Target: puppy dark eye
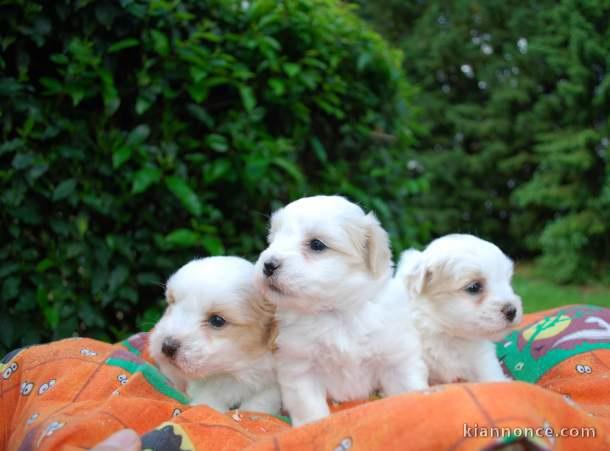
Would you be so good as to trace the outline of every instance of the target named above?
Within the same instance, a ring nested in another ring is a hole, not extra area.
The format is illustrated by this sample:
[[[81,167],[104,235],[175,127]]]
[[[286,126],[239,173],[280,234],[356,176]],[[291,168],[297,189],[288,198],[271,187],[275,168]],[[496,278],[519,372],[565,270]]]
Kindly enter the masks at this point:
[[[218,315],[212,315],[208,318],[208,322],[212,327],[217,328],[221,328],[226,324],[226,320],[222,317]]]
[[[321,241],[317,239],[312,239],[309,243],[309,247],[313,250],[317,252],[321,252],[328,247]]]
[[[482,284],[478,281],[475,281],[470,283],[465,287],[465,291],[469,293],[470,294],[477,294],[481,292],[482,288]]]

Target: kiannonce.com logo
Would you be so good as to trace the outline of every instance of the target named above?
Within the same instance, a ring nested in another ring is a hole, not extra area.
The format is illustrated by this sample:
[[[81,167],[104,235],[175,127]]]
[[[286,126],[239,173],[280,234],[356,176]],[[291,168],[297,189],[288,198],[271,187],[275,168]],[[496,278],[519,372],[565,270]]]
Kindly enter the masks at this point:
[[[487,426],[479,425],[475,422],[472,426],[464,422],[463,427],[463,436],[466,438],[495,438],[518,437],[532,438],[535,437],[558,437],[581,438],[594,438],[598,435],[595,427],[562,427],[557,429],[550,426],[536,427],[509,427]]]

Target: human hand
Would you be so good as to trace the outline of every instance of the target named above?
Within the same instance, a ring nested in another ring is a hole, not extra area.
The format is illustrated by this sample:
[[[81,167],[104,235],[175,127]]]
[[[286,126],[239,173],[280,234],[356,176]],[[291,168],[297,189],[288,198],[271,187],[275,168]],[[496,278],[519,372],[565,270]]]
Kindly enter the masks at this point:
[[[133,429],[123,429],[114,433],[91,449],[91,451],[115,451],[119,450],[126,451],[141,451],[141,443],[139,435]]]

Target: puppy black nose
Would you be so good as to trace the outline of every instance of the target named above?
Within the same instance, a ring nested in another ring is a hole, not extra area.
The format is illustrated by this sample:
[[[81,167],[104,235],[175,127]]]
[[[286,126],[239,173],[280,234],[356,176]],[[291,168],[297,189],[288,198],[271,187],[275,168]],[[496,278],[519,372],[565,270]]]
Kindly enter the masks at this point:
[[[275,258],[271,258],[264,262],[263,272],[267,277],[271,277],[276,270],[280,267],[280,262]]]
[[[172,359],[176,356],[175,355],[180,347],[180,342],[172,337],[166,337],[162,343],[161,349],[163,354]]]
[[[505,304],[501,309],[501,311],[505,317],[509,322],[512,322],[516,316],[517,310],[514,306],[510,304]]]

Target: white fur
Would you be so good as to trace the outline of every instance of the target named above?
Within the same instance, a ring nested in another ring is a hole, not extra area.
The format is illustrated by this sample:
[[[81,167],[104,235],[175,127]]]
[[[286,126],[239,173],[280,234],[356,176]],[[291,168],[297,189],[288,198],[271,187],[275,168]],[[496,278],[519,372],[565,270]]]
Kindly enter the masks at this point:
[[[500,249],[491,243],[471,235],[453,234],[434,240],[423,252],[408,250],[402,254],[395,278],[405,283],[411,299],[410,303],[415,324],[420,332],[430,376],[430,383],[448,383],[460,380],[478,382],[507,380],[498,361],[492,340],[499,339],[509,331],[511,327],[519,323],[522,317],[521,299],[514,292],[511,286],[513,263]],[[469,294],[465,289],[473,280],[479,280],[483,287],[480,295]],[[515,318],[510,322],[501,311],[504,306],[513,306],[516,310]]]
[[[248,303],[260,302],[262,298],[253,285],[253,265],[244,259],[233,257],[210,257],[192,261],[178,270],[168,281],[166,294],[170,304],[150,336],[150,349],[152,357],[157,361],[162,372],[179,387],[186,390],[193,404],[205,404],[222,412],[236,407],[275,414],[280,412],[281,404],[279,389],[274,373],[271,352],[262,348],[254,353],[235,341],[223,336],[228,329],[215,329],[205,322],[210,312],[219,313],[231,311],[233,316],[228,318],[224,328],[237,327],[237,323],[253,320]],[[170,336],[181,343],[174,359],[169,358],[161,351],[163,340]]]
[[[392,264],[387,235],[373,214],[366,214],[356,205],[339,196],[316,196],[295,201],[273,215],[269,238],[269,246],[260,256],[256,264],[256,283],[267,298],[277,306],[278,335],[277,339],[276,366],[284,405],[296,426],[317,420],[329,414],[327,397],[340,401],[368,398],[370,393],[380,388],[387,396],[427,387],[427,372],[422,358],[418,335],[411,324],[402,284],[392,280]],[[263,273],[264,263],[276,258],[280,265],[270,278]],[[317,253],[308,246],[312,239],[318,239],[329,247]]]

